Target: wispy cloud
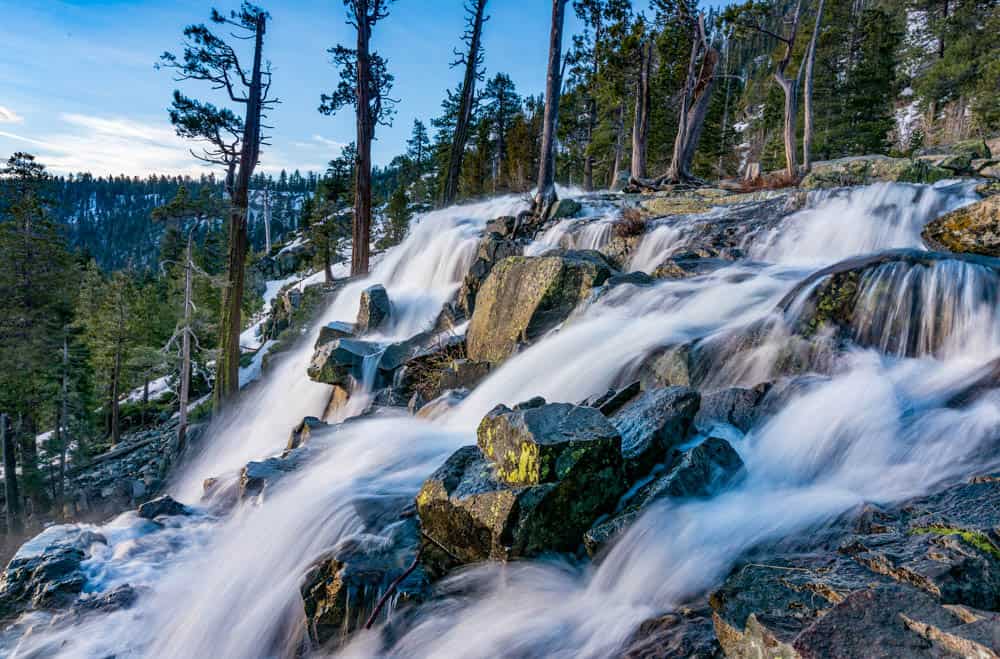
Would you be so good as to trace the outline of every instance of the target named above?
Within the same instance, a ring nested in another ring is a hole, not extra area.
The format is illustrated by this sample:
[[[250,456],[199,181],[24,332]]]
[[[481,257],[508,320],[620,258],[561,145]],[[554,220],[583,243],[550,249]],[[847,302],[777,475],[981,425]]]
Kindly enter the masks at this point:
[[[0,123],[23,123],[23,117],[19,115],[11,109],[4,106],[0,105]]]
[[[210,171],[210,167],[192,157],[190,150],[199,145],[178,137],[168,121],[150,121],[72,113],[63,113],[58,116],[59,126],[45,135],[29,135],[22,132],[0,131],[0,137],[31,145],[33,151],[47,168],[56,173],[90,172],[96,175],[146,175],[154,173],[172,175],[197,175]],[[267,149],[263,155],[260,170],[275,173],[283,169],[292,170],[296,168],[307,171],[314,166],[318,172],[326,166],[320,164],[325,156],[307,159],[316,162],[311,164],[301,163],[274,149]],[[322,150],[335,149],[337,153],[344,145],[328,140],[330,144]],[[319,152],[319,142],[309,141],[315,150]]]

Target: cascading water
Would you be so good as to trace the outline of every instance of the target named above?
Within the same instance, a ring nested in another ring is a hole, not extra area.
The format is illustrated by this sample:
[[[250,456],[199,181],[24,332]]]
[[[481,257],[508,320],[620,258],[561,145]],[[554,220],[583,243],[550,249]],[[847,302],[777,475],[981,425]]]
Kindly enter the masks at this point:
[[[433,422],[392,415],[347,423],[309,443],[312,460],[268,490],[261,505],[242,504],[221,519],[202,512],[159,529],[129,513],[101,528],[109,543],[87,561],[88,589],[105,592],[127,581],[140,591],[134,608],[54,625],[47,614],[32,614],[33,627],[5,649],[29,656],[257,657],[291,655],[303,618],[298,583],[313,558],[362,528],[353,502],[366,497],[413,497],[423,479],[456,448],[475,442],[475,428],[484,413],[499,402],[511,404],[535,395],[571,403],[603,391],[655,349],[697,340],[707,341],[769,319],[786,298],[807,295],[811,272],[840,258],[892,248],[919,247],[919,229],[933,215],[970,200],[966,187],[889,185],[810,197],[807,208],[744,238],[747,259],[689,279],[612,287],[578,310],[563,327],[505,363],[456,408]],[[894,356],[860,348],[847,353],[833,375],[818,379],[762,424],[732,438],[747,467],[747,479],[712,499],[653,506],[596,566],[544,561],[470,567],[446,579],[387,650],[376,633],[356,633],[344,656],[612,657],[643,620],[679,605],[712,587],[746,548],[819,525],[866,499],[899,500],[974,471],[997,467],[983,458],[1000,422],[1000,402],[994,394],[955,410],[943,404],[1000,353],[996,274],[947,259],[916,275],[892,264],[871,271],[859,291],[859,327],[880,328],[870,345],[885,346],[884,333],[909,336],[907,313],[936,314],[932,338]],[[361,289],[382,281],[399,313],[381,340],[404,338],[426,328],[460,283],[486,219],[517,212],[521,201],[510,199],[429,214],[420,221],[404,244],[384,257],[370,278],[346,285],[323,319],[353,321]],[[187,502],[197,501],[201,478],[227,472],[281,448],[290,426],[323,407],[324,387],[302,383],[311,345],[305,345],[268,374],[235,421],[216,431],[207,456],[191,467],[175,491]],[[599,246],[599,235],[610,216],[558,224],[536,246]],[[650,269],[689,238],[683,231],[666,237],[656,229],[636,248],[643,266]],[[769,361],[758,353],[735,356],[735,371],[752,380],[751,360]],[[870,296],[899,291],[900,305],[888,308]],[[593,243],[563,243],[567,234],[598,236]]]

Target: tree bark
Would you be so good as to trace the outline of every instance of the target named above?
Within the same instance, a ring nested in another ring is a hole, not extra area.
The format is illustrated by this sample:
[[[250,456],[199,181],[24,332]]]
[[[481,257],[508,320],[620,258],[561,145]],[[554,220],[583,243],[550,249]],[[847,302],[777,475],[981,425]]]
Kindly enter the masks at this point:
[[[603,39],[603,25],[600,12],[597,12],[594,36],[594,46],[592,56],[591,71],[592,79],[590,92],[587,105],[587,126],[584,168],[584,177],[583,186],[586,191],[593,191],[594,187],[593,172],[595,158],[592,152],[593,137],[596,129],[598,108],[593,87],[596,83],[600,72],[600,63],[598,47]]]
[[[774,78],[782,89],[785,98],[784,107],[784,119],[783,138],[786,157],[786,174],[790,179],[797,175],[796,120],[797,112],[797,81],[787,78],[785,74],[791,57],[798,30],[802,0],[798,0],[794,12],[789,35],[785,43],[786,49],[784,57],[778,64],[774,74]]]
[[[5,488],[7,533],[11,535],[23,533],[23,519],[16,467],[15,443],[12,434],[8,429],[8,415],[0,413],[0,443],[3,455]]]
[[[249,187],[253,172],[259,160],[261,132],[262,96],[262,57],[263,39],[266,29],[266,14],[262,13],[257,16],[253,64],[247,99],[240,157],[232,188],[227,266],[227,281],[223,291],[222,316],[220,327],[219,355],[214,393],[214,410],[218,412],[225,408],[239,392],[240,336],[242,328],[242,305],[245,283],[245,265],[248,249],[247,222]]]
[[[640,45],[640,63],[639,72],[636,82],[636,98],[632,139],[631,177],[635,180],[647,178],[647,146],[649,127],[649,80],[652,44],[648,40]]]
[[[265,254],[270,255],[272,246],[271,243],[271,214],[269,190],[265,189],[264,194],[264,213],[265,247]]]
[[[185,286],[184,309],[184,323],[181,340],[182,341],[179,402],[179,420],[177,434],[177,449],[178,453],[182,452],[186,445],[186,438],[188,422],[188,410],[190,395],[191,363],[191,344],[193,297],[193,273],[192,234],[189,232],[185,256]]]
[[[804,102],[803,165],[804,173],[810,173],[812,164],[813,112],[812,102],[813,84],[813,74],[815,54],[824,8],[825,0],[818,0],[817,11],[813,33],[811,37],[805,61]]]
[[[479,72],[479,55],[481,48],[481,37],[487,0],[476,0],[475,13],[471,23],[471,34],[468,51],[465,56],[466,68],[463,83],[458,116],[452,141],[447,178],[443,189],[442,206],[448,206],[453,204],[457,196],[459,180],[475,101],[475,87]]]
[[[624,109],[623,104],[620,100],[617,111],[616,118],[616,137],[614,149],[614,155],[609,184],[609,189],[616,190],[620,187],[619,182],[623,153],[624,131]]]
[[[370,49],[371,27],[367,19],[368,10],[366,2],[362,2],[360,7],[356,9],[357,31],[357,42],[356,129],[357,161],[355,165],[355,210],[352,228],[352,254],[351,275],[363,275],[369,272],[371,216],[372,212],[371,187],[371,145],[374,135],[375,119],[372,115],[371,100],[371,60]]]
[[[714,87],[715,73],[719,59],[719,52],[708,41],[704,25],[704,14],[699,14],[692,36],[692,47],[688,70],[682,97],[678,126],[671,163],[665,180],[675,183],[692,180],[691,166],[704,124],[712,91]],[[699,56],[701,57],[701,67],[697,67]]]
[[[553,0],[545,105],[537,190],[534,202],[534,210],[537,215],[544,218],[557,199],[554,182],[555,172],[555,151],[556,129],[559,108],[561,81],[562,38],[565,10],[568,0]]]
[[[122,361],[122,344],[123,338],[119,335],[115,351],[112,370],[112,375],[110,396],[111,416],[111,442],[112,446],[117,445],[120,439],[121,434],[120,423],[120,406],[119,402],[120,392],[120,385]]]
[[[71,437],[68,429],[69,421],[68,405],[69,391],[69,361],[68,338],[64,334],[62,362],[63,370],[62,376],[60,409],[57,424],[57,430],[59,434],[60,459],[59,466],[59,479],[58,498],[62,501],[65,497],[65,481],[68,447]]]

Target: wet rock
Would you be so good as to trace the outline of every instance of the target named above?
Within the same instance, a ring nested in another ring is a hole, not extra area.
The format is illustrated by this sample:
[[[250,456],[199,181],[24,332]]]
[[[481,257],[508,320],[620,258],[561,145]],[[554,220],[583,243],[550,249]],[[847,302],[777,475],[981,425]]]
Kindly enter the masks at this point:
[[[393,386],[400,391],[403,396],[410,400],[415,400],[414,409],[419,409],[422,403],[439,397],[446,391],[456,389],[473,389],[490,374],[491,367],[490,363],[473,361],[465,357],[466,353],[465,341],[458,337],[454,337],[446,341],[418,351],[406,360],[393,379]]]
[[[304,455],[302,448],[285,453],[282,457],[272,457],[262,461],[251,461],[240,472],[238,488],[238,496],[241,500],[259,496],[284,476],[300,467],[303,461]]]
[[[654,269],[650,276],[657,279],[684,279],[710,273],[721,268],[731,265],[731,260],[740,257],[737,253],[725,253],[727,259],[720,258],[704,257],[690,253],[675,256],[667,259]]]
[[[532,342],[565,320],[578,303],[587,297],[593,287],[603,283],[613,274],[611,269],[598,253],[567,252],[556,255],[537,257],[510,257],[497,264],[492,270],[478,293],[467,336],[469,358],[498,364],[514,353],[521,344]]]
[[[695,606],[682,607],[678,610],[643,622],[632,636],[626,643],[621,655],[624,659],[722,659],[724,655],[715,635],[710,609],[702,602]]]
[[[989,256],[1000,256],[1000,196],[991,196],[974,204],[960,208],[930,222],[923,229],[922,236],[926,242],[935,248],[960,253],[979,254]]]
[[[642,508],[658,500],[666,497],[675,498],[704,497],[710,496],[738,481],[744,474],[744,465],[739,455],[725,439],[711,437],[694,447],[682,453],[678,451],[672,459],[668,460],[669,466],[667,473],[639,489],[634,501]]]
[[[745,434],[755,424],[760,415],[759,405],[770,390],[772,385],[766,382],[751,389],[735,387],[711,392],[702,396],[701,405],[693,423],[700,432],[710,432],[715,424],[725,424],[735,427]]]
[[[322,345],[327,344],[339,339],[349,339],[354,338],[355,332],[354,326],[348,323],[336,321],[327,324],[320,329],[319,335],[314,348],[318,348]]]
[[[109,591],[101,593],[94,593],[87,596],[83,596],[74,603],[69,613],[76,618],[92,614],[105,614],[131,608],[139,597],[138,591],[129,584],[124,584]]]
[[[633,524],[641,514],[638,510],[633,509],[596,524],[586,531],[583,538],[585,550],[592,557],[596,557],[605,549],[611,545],[613,541]]]
[[[646,273],[638,271],[628,273],[615,275],[609,278],[606,284],[609,289],[621,285],[630,285],[643,287],[652,285],[656,283],[655,279]]]
[[[546,404],[543,399],[513,410],[503,405],[497,406],[480,423],[477,433],[478,446],[483,453],[496,467],[495,474],[498,479],[510,485],[523,486],[561,481],[577,473],[599,473],[605,470],[616,471],[621,467],[622,440],[617,430],[602,414],[593,408],[562,403]]]
[[[379,353],[383,348],[376,344],[360,340],[341,338],[319,346],[314,353],[307,372],[311,379],[321,383],[349,387],[352,379],[359,381],[363,379],[364,364],[365,359]]]
[[[867,155],[813,163],[811,172],[801,182],[801,187],[808,190],[812,189],[866,185],[881,181],[890,182],[933,183],[955,175],[952,171],[920,159],[894,158],[878,155]]]
[[[571,218],[577,216],[582,209],[582,205],[574,199],[564,199],[557,200],[550,209],[548,219],[562,219]]]
[[[513,216],[502,216],[488,222],[485,228],[485,234],[488,235],[494,233],[504,238],[509,238],[514,236],[515,231],[517,224],[517,218]]]
[[[391,314],[391,305],[386,289],[382,285],[378,284],[364,290],[361,295],[359,312],[355,327],[358,335],[364,335],[381,329],[387,322]]]
[[[458,296],[458,307],[466,317],[471,317],[475,308],[477,295],[484,282],[496,264],[509,257],[521,254],[521,247],[511,239],[518,225],[516,220],[508,231],[506,218],[500,218],[497,222],[503,221],[502,232],[488,230],[478,245],[476,256],[463,280],[462,286]]]
[[[343,540],[330,552],[316,560],[304,577],[300,589],[305,614],[307,635],[314,646],[339,645],[352,633],[363,627],[386,589],[407,571],[416,558],[421,541],[419,528],[415,519],[409,518],[387,528],[383,534],[362,533]],[[378,621],[384,621],[394,609],[422,601],[428,596],[430,579],[423,566],[419,565],[397,584],[392,603],[381,611]]]
[[[142,504],[138,509],[138,517],[146,519],[154,519],[160,515],[173,516],[182,516],[190,514],[186,506],[178,502],[169,496],[164,496]]]
[[[691,386],[697,382],[691,344],[684,344],[677,346],[671,346],[656,351],[643,360],[638,369],[636,375],[645,389],[674,386]]]
[[[977,185],[976,190],[977,194],[984,198],[1000,194],[1000,181],[991,181]],[[995,178],[1000,178],[1000,172],[998,172],[998,176]]]
[[[700,404],[700,396],[697,391],[684,387],[649,389],[625,405],[610,418],[611,423],[622,436],[622,454],[627,479],[632,482],[649,472],[652,467],[665,459],[669,451],[685,441]]]
[[[610,416],[614,414],[626,404],[640,394],[641,390],[640,382],[636,381],[620,389],[610,389],[604,394],[583,403],[583,404],[597,409],[606,416]]]
[[[315,417],[305,417],[302,421],[294,427],[290,434],[289,439],[286,445],[286,450],[291,450],[303,445],[308,442],[315,431],[328,426],[325,422]]]
[[[0,578],[0,619],[9,619],[27,610],[42,609],[57,609],[71,604],[82,591],[87,580],[80,565],[89,555],[92,544],[106,544],[106,539],[101,535],[76,526],[64,525],[49,528],[23,545],[9,562]]]
[[[436,398],[425,404],[411,406],[411,413],[415,413],[415,416],[422,419],[431,420],[438,418],[459,405],[468,395],[469,391],[465,389],[459,389],[446,391]]]
[[[502,560],[530,556],[550,551],[571,551],[579,545],[581,537],[597,517],[612,510],[624,487],[618,435],[597,410],[557,404],[548,405],[533,401],[529,406],[513,410],[495,410],[480,428],[479,446],[492,447],[492,455],[502,462],[499,469],[478,446],[459,449],[425,482],[416,500],[423,530],[460,562],[474,562],[487,559]],[[516,437],[524,440],[524,447],[512,443]]]

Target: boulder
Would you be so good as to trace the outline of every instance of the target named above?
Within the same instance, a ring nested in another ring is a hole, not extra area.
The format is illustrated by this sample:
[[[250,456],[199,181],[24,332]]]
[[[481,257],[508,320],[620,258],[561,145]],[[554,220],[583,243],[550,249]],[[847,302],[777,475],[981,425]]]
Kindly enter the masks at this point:
[[[582,209],[582,205],[574,199],[563,198],[556,201],[550,209],[548,219],[563,219],[576,217]]]
[[[355,327],[358,335],[363,335],[382,329],[389,319],[391,314],[391,304],[386,290],[380,283],[365,289],[361,294],[359,311]]]
[[[970,253],[996,257],[1000,255],[1000,196],[990,196],[979,202],[960,208],[930,222],[925,227],[922,233],[924,240],[934,248],[961,253]]]
[[[655,465],[664,461],[670,450],[682,444],[686,439],[700,404],[700,396],[697,391],[684,387],[668,387],[648,390],[632,400],[611,416],[610,422],[622,437],[622,454],[626,476],[631,483],[648,473]]]
[[[598,473],[606,469],[616,470],[621,464],[622,439],[615,427],[599,412],[593,408],[562,403],[545,404],[511,409],[503,405],[496,406],[481,422],[477,432],[478,447],[495,466],[495,475],[502,482],[516,486],[525,486],[560,481],[577,472]]]
[[[171,516],[181,516],[191,514],[187,507],[168,496],[164,496],[147,502],[139,506],[137,513],[140,518],[149,519],[154,519],[160,515]]]
[[[303,448],[285,452],[281,457],[273,457],[260,461],[251,461],[241,470],[238,483],[238,498],[247,499],[261,495],[285,475],[299,468],[303,462]]]
[[[511,239],[517,227],[517,220],[508,226],[508,218],[501,218],[493,221],[501,226],[488,225],[486,233],[480,241],[477,250],[476,256],[463,280],[463,283],[458,295],[458,308],[467,317],[471,317],[475,307],[477,295],[483,283],[496,264],[509,257],[515,256],[521,253],[521,247]],[[490,230],[491,226],[499,230]]]
[[[546,404],[540,398],[512,409],[498,407],[485,418],[479,429],[478,446],[460,448],[424,484],[416,500],[422,529],[460,562],[513,559],[553,551],[571,551],[579,545],[582,534],[601,515],[610,512],[625,488],[620,453],[620,437],[596,409],[562,404]]]
[[[286,450],[293,450],[303,445],[308,442],[315,431],[329,426],[317,417],[306,417],[298,424],[297,424],[290,433],[289,439],[286,445]]]
[[[365,359],[378,353],[384,349],[376,344],[360,340],[341,338],[318,346],[313,356],[307,372],[311,379],[321,383],[349,387],[352,379],[359,381],[363,380],[364,365]]]
[[[593,558],[598,557],[602,551],[611,545],[613,541],[632,525],[639,517],[641,513],[638,509],[632,509],[628,511],[599,522],[586,531],[583,538],[584,546],[588,554]]]
[[[316,342],[314,348],[317,348],[322,345],[330,343],[338,339],[350,339],[355,337],[355,330],[354,326],[344,322],[334,321],[326,325],[321,328]]]
[[[50,527],[23,545],[8,563],[0,579],[0,620],[10,619],[25,611],[40,609],[58,609],[72,604],[83,590],[87,580],[80,564],[89,556],[91,545],[108,543],[101,535],[77,526],[64,525]]]
[[[711,437],[681,454],[678,450],[670,461],[667,474],[656,479],[639,489],[635,497],[630,500],[641,507],[645,507],[656,501],[666,497],[675,498],[708,497],[738,481],[744,475],[744,465],[739,455],[725,439]]]
[[[829,532],[782,543],[775,548],[757,548],[750,562],[737,566],[710,598],[718,638],[728,657],[775,656],[798,658],[829,656],[860,657],[890,657],[995,656],[1000,629],[1000,616],[982,610],[996,610],[1000,601],[1000,551],[991,534],[1000,520],[1000,508],[996,504],[1000,481],[982,480],[953,486],[938,493],[885,508],[865,506]]]
[[[718,424],[725,424],[736,428],[744,433],[748,432],[760,416],[759,406],[771,388],[770,382],[751,388],[733,387],[708,393],[702,396],[701,405],[693,422],[699,432],[708,433]]]
[[[731,253],[725,254],[726,258],[704,257],[694,253],[685,253],[667,259],[654,269],[650,276],[656,279],[684,279],[710,273],[732,264],[731,259],[740,258],[739,254]]]
[[[620,655],[624,659],[723,659],[724,655],[715,634],[710,609],[703,601],[690,606],[679,607],[674,611],[661,616],[644,621],[627,641]]]
[[[894,158],[878,155],[867,155],[813,163],[812,170],[801,182],[801,188],[810,189],[864,185],[881,181],[890,182],[931,183],[954,176],[954,172],[926,161],[918,159]]]
[[[592,288],[605,282],[613,274],[610,267],[598,253],[567,252],[559,254],[537,257],[508,257],[494,267],[478,293],[467,336],[469,359],[499,364],[514,353],[521,344],[535,340],[565,320],[578,303],[588,296]]]
[[[606,416],[611,416],[626,404],[640,394],[641,390],[640,382],[636,381],[620,389],[609,389],[606,393],[584,402],[583,404],[597,409]]]

